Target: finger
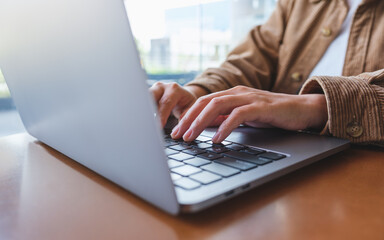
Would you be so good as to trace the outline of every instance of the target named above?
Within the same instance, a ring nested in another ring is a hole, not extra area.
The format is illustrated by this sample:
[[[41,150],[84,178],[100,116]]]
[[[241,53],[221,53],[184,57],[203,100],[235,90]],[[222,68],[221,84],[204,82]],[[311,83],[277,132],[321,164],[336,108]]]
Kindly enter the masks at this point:
[[[165,126],[166,123],[173,109],[178,105],[184,103],[180,103],[180,101],[182,97],[181,86],[176,83],[170,83],[165,87],[164,88],[164,93],[159,102],[159,112],[162,125]]]
[[[181,118],[182,113],[184,110],[186,108],[178,105],[177,104],[173,110],[172,109],[172,114],[178,119],[180,120]]]
[[[195,118],[188,117],[191,116],[196,116],[209,104],[211,100],[216,98],[229,95],[233,95],[234,94],[229,94],[230,90],[224,90],[226,91],[222,91],[210,94],[199,98],[188,111],[184,113],[183,118],[186,117],[184,121],[186,121],[186,124],[191,124]]]
[[[205,96],[200,98],[184,113],[183,113],[178,125],[174,128],[172,133],[171,134],[172,138],[177,139],[181,138],[184,134],[185,132],[199,113],[200,113],[209,102],[209,99]]]
[[[218,116],[212,123],[210,123],[209,127],[217,127],[221,125],[228,117],[228,115],[222,115]]]
[[[187,104],[185,104],[180,100],[179,104],[175,106],[175,107],[172,111],[173,115],[178,119],[181,120],[182,118],[188,110],[193,104],[193,102],[191,102]]]
[[[244,105],[248,103],[248,98],[240,95],[239,96],[235,96],[229,95],[231,96],[224,96],[212,99],[210,102],[197,117],[192,123],[187,132],[183,135],[184,141],[192,141],[202,133],[213,121],[217,119],[218,116],[223,115],[229,114],[234,109],[240,106]],[[180,130],[183,131],[182,127],[189,127],[187,126],[180,126]]]
[[[237,108],[233,110],[226,120],[221,124],[218,130],[212,140],[215,143],[219,143],[226,139],[234,129],[244,122],[248,119],[252,118],[253,119],[257,118],[257,115],[253,114],[254,110],[250,105],[246,105]]]
[[[183,136],[178,134],[180,121],[181,121],[187,112],[189,110],[190,106],[186,106],[188,107],[182,109],[177,106],[176,106],[173,111],[173,113],[175,116],[179,121],[179,123],[172,129],[171,136],[173,139],[177,139],[182,138],[180,137]]]
[[[245,87],[237,87],[226,90],[214,93],[201,97],[192,105],[187,112],[182,114],[181,119],[178,125],[174,128],[172,134],[171,132],[171,136],[175,139],[178,139],[182,137],[189,128],[190,127],[192,123],[203,110],[210,102],[213,99],[224,96],[233,95],[239,95],[245,92],[250,90],[249,89]]]
[[[184,110],[183,111],[180,115],[179,118],[179,120],[182,120],[186,114],[187,112],[190,108],[190,107]]]
[[[170,93],[170,92],[166,90],[159,102],[159,109],[158,111],[159,113],[162,126],[164,127],[171,113],[173,108],[177,105],[178,101],[178,98],[176,94],[174,93]]]
[[[229,90],[219,92],[210,94],[199,98],[188,110],[188,111],[182,113],[181,115],[179,125],[174,128],[172,133],[171,134],[172,138],[177,139],[181,138],[188,129],[189,127],[196,118],[212,99],[217,97],[224,96],[228,94]]]
[[[149,88],[149,90],[153,96],[156,103],[158,104],[159,101],[164,93],[164,84],[160,82],[158,82],[153,85],[153,86]]]

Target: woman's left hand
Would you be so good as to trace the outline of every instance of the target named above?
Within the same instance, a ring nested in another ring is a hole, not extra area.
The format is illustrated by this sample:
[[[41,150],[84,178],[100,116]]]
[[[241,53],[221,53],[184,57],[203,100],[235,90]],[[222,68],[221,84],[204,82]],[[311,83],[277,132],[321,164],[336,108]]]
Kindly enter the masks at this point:
[[[242,86],[238,86],[227,90],[207,95],[199,98],[181,119],[179,123],[173,130],[171,136],[176,139],[183,137],[184,141],[192,141],[199,136],[204,129],[210,126],[220,126],[212,140],[213,142],[218,143],[222,141],[236,128],[241,124],[245,124],[256,127],[276,127],[291,130],[301,130],[309,128],[315,128],[320,129],[325,126],[328,118],[326,100],[323,94],[292,95],[286,94],[274,93]]]

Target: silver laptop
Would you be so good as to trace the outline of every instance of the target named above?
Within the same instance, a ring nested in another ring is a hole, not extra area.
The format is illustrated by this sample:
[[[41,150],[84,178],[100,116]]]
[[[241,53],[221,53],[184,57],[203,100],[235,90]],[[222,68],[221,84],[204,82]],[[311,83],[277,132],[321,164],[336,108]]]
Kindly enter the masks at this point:
[[[347,148],[350,143],[345,140],[274,129],[265,130],[242,127],[234,131],[222,145],[214,145],[209,141],[215,129],[207,129],[195,142],[187,143],[173,140],[164,134],[155,115],[155,105],[148,89],[145,72],[142,68],[131,31],[123,0],[1,0],[0,5],[0,65],[9,87],[14,101],[28,132],[41,141],[168,213],[195,212],[242,193],[264,183]]]

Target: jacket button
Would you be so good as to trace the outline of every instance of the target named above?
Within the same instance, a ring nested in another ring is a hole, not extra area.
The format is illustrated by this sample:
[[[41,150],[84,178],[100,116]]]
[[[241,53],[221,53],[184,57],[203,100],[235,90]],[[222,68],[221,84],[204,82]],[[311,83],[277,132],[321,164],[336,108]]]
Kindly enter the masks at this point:
[[[361,136],[363,133],[363,128],[359,123],[355,122],[352,122],[347,125],[347,134],[352,137],[356,138]]]
[[[323,36],[328,37],[332,35],[332,30],[329,28],[323,28],[321,31]]]
[[[302,81],[303,77],[303,75],[301,73],[297,72],[293,73],[291,76],[291,80],[295,82],[298,82]]]

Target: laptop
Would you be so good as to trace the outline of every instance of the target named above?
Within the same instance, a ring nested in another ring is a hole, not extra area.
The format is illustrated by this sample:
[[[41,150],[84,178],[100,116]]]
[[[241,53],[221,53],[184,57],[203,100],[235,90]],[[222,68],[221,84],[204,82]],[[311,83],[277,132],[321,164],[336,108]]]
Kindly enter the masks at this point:
[[[183,212],[196,212],[219,203],[316,161],[346,149],[350,145],[347,140],[296,132],[290,132],[277,129],[260,129],[239,127],[220,145],[214,145],[210,140],[216,129],[207,129],[196,141],[188,143],[171,139],[161,128],[153,99],[148,90],[145,72],[142,68],[128,19],[123,0],[1,0],[0,5],[0,66],[10,89],[13,99],[28,132],[39,140],[157,207],[173,215]]]

